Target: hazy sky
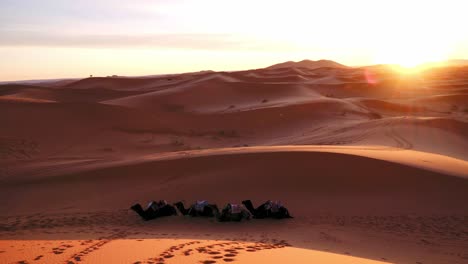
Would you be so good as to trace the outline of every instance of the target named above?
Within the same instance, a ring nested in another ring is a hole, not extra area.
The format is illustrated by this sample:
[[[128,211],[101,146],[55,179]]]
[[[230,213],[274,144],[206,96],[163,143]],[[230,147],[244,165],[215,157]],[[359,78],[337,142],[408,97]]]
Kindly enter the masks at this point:
[[[330,59],[349,65],[361,65],[379,63],[397,63],[410,66],[427,61],[445,60],[451,58],[468,59],[468,15],[468,0],[423,1],[415,0],[400,0],[384,1],[372,0],[268,1],[238,0],[234,1],[210,0],[83,0],[0,0],[0,81],[26,79],[98,76],[115,74],[122,75],[142,75],[207,70],[234,70],[256,68],[289,60],[316,59]]]

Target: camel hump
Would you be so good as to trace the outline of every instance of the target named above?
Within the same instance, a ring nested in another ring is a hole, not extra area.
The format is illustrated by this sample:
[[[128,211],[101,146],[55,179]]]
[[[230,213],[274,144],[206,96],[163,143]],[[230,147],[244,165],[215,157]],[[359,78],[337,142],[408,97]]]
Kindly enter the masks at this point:
[[[204,210],[204,208],[208,205],[208,201],[204,200],[198,200],[197,202],[196,200],[195,207],[194,205],[195,209],[195,210],[200,212]]]
[[[169,204],[167,202],[166,200],[160,200],[157,202],[153,201],[149,202],[148,206],[146,207],[150,208],[150,207],[154,210],[156,211],[165,206]]]
[[[242,211],[242,206],[238,204],[230,204],[231,213],[235,214],[243,212]]]
[[[283,207],[283,206],[280,201],[276,201],[268,200],[266,204],[266,208],[267,210],[271,210],[271,212],[278,212],[281,207]]]

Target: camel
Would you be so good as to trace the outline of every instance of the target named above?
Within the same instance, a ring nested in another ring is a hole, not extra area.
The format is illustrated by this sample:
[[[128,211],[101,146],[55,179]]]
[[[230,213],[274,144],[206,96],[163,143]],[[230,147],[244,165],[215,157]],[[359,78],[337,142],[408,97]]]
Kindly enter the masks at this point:
[[[289,213],[288,209],[283,206],[280,201],[273,201],[269,200],[264,203],[256,208],[255,209],[251,201],[252,200],[245,200],[241,202],[249,211],[253,216],[253,217],[258,219],[265,218],[273,218],[278,219],[289,218],[293,218]]]
[[[211,217],[215,216],[215,212],[213,208],[215,206],[214,204],[210,204],[205,200],[198,200],[188,208],[187,209],[185,208],[183,203],[182,202],[178,202],[174,204],[181,213],[183,215],[189,215],[194,217],[199,216],[207,217]]]
[[[222,222],[233,221],[250,220],[251,218],[251,214],[243,205],[235,204],[228,203],[220,212],[217,206],[215,205],[214,204],[213,208],[215,212],[215,217],[216,217],[218,221]]]
[[[130,208],[143,218],[146,221],[160,217],[165,216],[177,215],[177,211],[176,211],[175,207],[169,204],[164,200],[157,201],[159,202],[152,201],[149,203],[146,210],[145,211],[139,203],[138,203],[134,205]]]

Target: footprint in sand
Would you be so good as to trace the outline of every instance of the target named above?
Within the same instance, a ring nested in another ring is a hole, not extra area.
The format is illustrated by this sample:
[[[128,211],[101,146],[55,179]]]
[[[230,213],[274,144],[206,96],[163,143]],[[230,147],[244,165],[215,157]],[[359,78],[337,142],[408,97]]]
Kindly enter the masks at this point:
[[[189,249],[183,252],[183,253],[185,256],[189,256],[193,250],[191,249]]]
[[[144,261],[139,261],[135,263],[150,263],[163,264],[169,261],[169,260],[178,256],[189,256],[195,254],[203,254],[210,258],[199,262],[203,264],[210,264],[217,263],[217,261],[228,262],[235,262],[235,257],[244,252],[257,252],[257,251],[274,249],[283,248],[291,245],[286,241],[273,239],[270,244],[267,239],[263,239],[262,242],[238,242],[236,241],[220,243],[216,243],[198,247],[192,249],[190,248],[183,251],[179,254],[177,253],[186,247],[201,243],[200,241],[193,241],[172,246],[164,251],[157,257],[148,259]]]
[[[216,255],[212,258],[226,262],[231,262],[235,261],[235,257],[242,252],[256,252],[262,250],[266,250],[286,247],[291,245],[284,240],[272,240],[273,243],[261,243],[259,242],[252,245],[248,243],[233,242],[217,244],[213,244],[209,246],[197,248],[197,251],[202,254]],[[226,253],[222,256],[220,256],[215,253],[219,252],[215,250],[219,249],[218,248]],[[266,241],[267,240],[261,240]]]
[[[150,258],[144,261],[137,261],[140,263],[151,263],[162,264],[169,259],[175,257],[176,252],[177,252],[183,249],[184,247],[189,246],[196,244],[201,243],[200,241],[191,241],[191,242],[179,244],[174,246],[172,246],[164,251],[159,255],[159,257],[154,258]],[[184,251],[183,250],[182,255],[187,256],[191,255],[192,250],[194,249],[188,249]]]
[[[66,250],[62,248],[53,248],[52,251],[52,253],[57,254],[55,255],[61,254]]]
[[[83,257],[84,257],[94,251],[98,250],[103,246],[115,239],[124,238],[127,234],[124,232],[118,232],[107,237],[99,238],[98,242],[97,242],[93,244],[91,239],[81,243],[81,245],[85,245],[92,244],[87,247],[81,251],[72,255],[72,256],[65,262],[69,264],[73,264],[76,262],[81,262]],[[69,248],[74,246],[68,245],[63,245],[60,247]]]
[[[341,242],[343,241],[338,238],[334,236],[324,232],[320,232],[319,234],[319,238],[323,240],[324,240],[335,243],[343,243]]]

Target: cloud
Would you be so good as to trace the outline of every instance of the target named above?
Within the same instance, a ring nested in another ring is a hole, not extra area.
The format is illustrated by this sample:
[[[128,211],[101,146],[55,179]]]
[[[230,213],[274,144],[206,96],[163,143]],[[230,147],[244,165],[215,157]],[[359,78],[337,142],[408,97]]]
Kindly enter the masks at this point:
[[[101,34],[97,35],[89,34],[65,34],[43,33],[31,31],[16,31],[0,30],[0,46],[47,47],[97,48],[155,48],[178,49],[211,50],[285,50],[290,49],[292,44],[282,43],[272,43],[268,41],[255,38],[255,37],[230,34],[204,33],[197,34],[193,33],[157,34],[121,35],[113,34]]]

